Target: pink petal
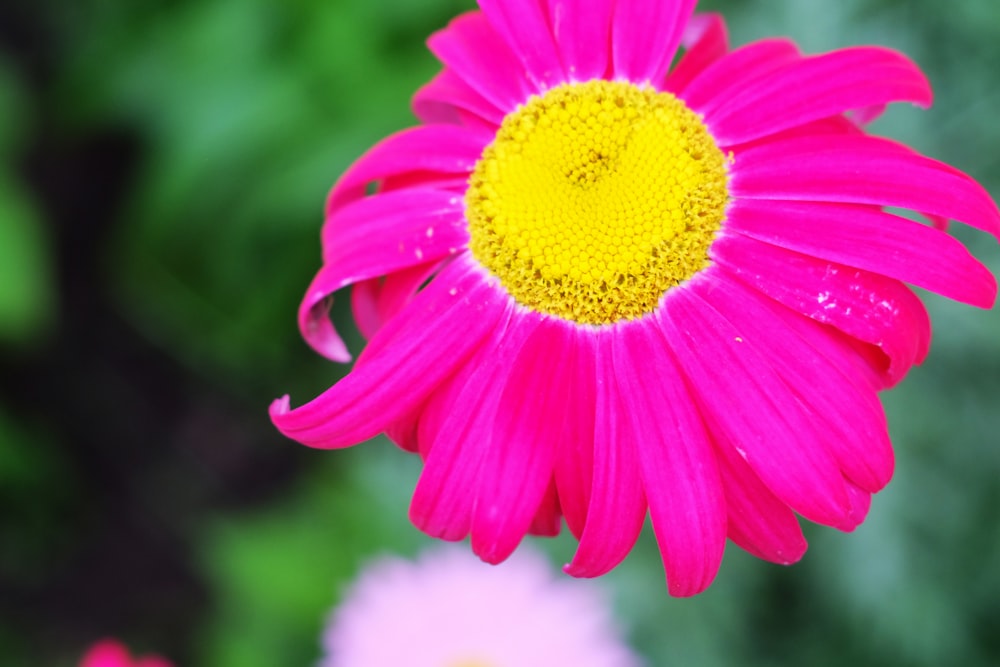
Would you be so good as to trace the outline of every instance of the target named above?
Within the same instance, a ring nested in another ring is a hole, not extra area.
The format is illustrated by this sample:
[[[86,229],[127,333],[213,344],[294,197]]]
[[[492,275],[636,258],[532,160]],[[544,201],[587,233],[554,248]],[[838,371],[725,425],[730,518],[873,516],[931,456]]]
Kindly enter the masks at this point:
[[[359,332],[367,339],[372,338],[381,325],[381,320],[378,314],[378,300],[382,285],[383,277],[379,276],[365,280],[359,281],[353,285],[351,292],[351,303],[354,320]],[[345,354],[349,354],[344,347],[340,341]],[[337,361],[344,361],[338,357]]]
[[[448,27],[432,35],[428,40],[428,47],[438,58],[474,91],[503,113],[507,114],[526,102],[531,94],[539,92],[539,88],[529,81],[519,60],[483,14],[479,12],[470,12],[453,19]]]
[[[579,539],[583,532],[590,500],[593,475],[595,429],[594,418],[596,407],[596,359],[595,338],[587,330],[571,328],[571,334],[566,340],[566,348],[560,355],[569,374],[565,387],[566,431],[559,441],[555,466],[555,480],[562,510],[570,531]]]
[[[481,343],[479,350],[431,400],[421,420],[419,437],[421,450],[426,453],[426,461],[411,502],[410,517],[414,524],[429,535],[448,540],[462,539],[471,529],[476,505],[481,494],[481,482],[492,440],[502,393],[513,368],[510,359],[515,357],[537,325],[537,318],[522,318],[508,306],[504,314],[503,325],[495,328],[490,337]]]
[[[458,252],[466,245],[468,234],[461,202],[451,193],[432,190],[402,190],[357,200],[336,211],[328,221],[324,231],[324,264],[307,290],[298,312],[299,327],[304,338],[316,351],[333,360],[343,362],[349,361],[350,356],[328,317],[333,293],[347,285],[430,262],[435,262]]]
[[[883,115],[888,108],[888,104],[879,104],[871,106],[853,110],[850,114],[852,121],[860,125],[865,126],[873,122]]]
[[[495,327],[506,302],[507,296],[484,280],[479,269],[465,261],[451,263],[415,300],[376,335],[349,374],[310,403],[290,411],[288,397],[276,400],[270,408],[271,419],[282,433],[309,446],[327,448],[350,446],[375,436],[394,421],[408,414],[445,378],[466,360]]]
[[[841,526],[837,526],[837,528],[848,533],[852,531],[864,522],[870,509],[872,493],[858,487],[849,480],[847,481],[848,488],[851,500],[851,510],[849,521]]]
[[[467,175],[471,173],[483,150],[493,139],[493,135],[457,125],[432,125],[410,128],[389,136],[378,143],[353,164],[340,178],[329,195],[326,206],[327,217],[348,202],[364,197],[369,183],[382,181],[389,177],[417,173],[423,176],[430,174]]]
[[[882,274],[982,308],[992,308],[997,292],[996,280],[987,268],[977,261],[960,242],[943,232],[901,217],[864,206],[759,200],[742,200],[731,206],[727,216],[727,228],[762,241],[808,255]]]
[[[920,363],[927,354],[930,340],[930,321],[923,304],[905,285],[893,279],[789,251],[738,234],[721,234],[712,245],[709,256],[720,266],[744,282],[795,311],[836,328],[848,335],[881,348],[889,361],[887,381],[892,385],[903,377],[912,365]]]
[[[417,408],[410,414],[388,425],[386,429],[386,434],[389,439],[399,447],[404,450],[413,453],[417,453],[419,449],[418,438],[418,427],[421,410]]]
[[[920,70],[911,61],[895,51],[874,47],[855,47],[804,59],[757,79],[737,94],[728,96],[725,103],[715,108],[705,119],[717,141],[723,145],[734,145],[853,109],[907,100],[925,108],[933,102],[930,85]]]
[[[836,135],[851,134],[864,135],[864,130],[843,114],[838,115],[811,122],[781,131],[772,135],[754,140],[729,149],[735,152],[747,150],[752,147],[771,143],[782,140],[807,136],[824,135]]]
[[[563,568],[568,574],[578,577],[596,577],[608,572],[624,559],[636,541],[642,526],[647,507],[643,489],[637,450],[639,444],[632,439],[631,428],[624,423],[625,410],[614,374],[610,347],[617,332],[613,329],[601,329],[592,333],[596,338],[596,370],[597,384],[595,417],[594,468],[592,491],[585,525],[574,559]]]
[[[746,150],[753,146],[772,143],[780,140],[814,136],[820,134],[850,134],[860,136],[865,136],[864,130],[857,126],[857,122],[841,114],[788,129],[769,136],[740,145],[737,150],[741,151]],[[906,155],[912,155],[917,153],[908,146],[883,138],[874,139],[884,150],[894,150]],[[929,221],[934,228],[943,231],[948,230],[948,219],[922,210],[920,214]],[[942,163],[941,168],[950,169],[959,176],[963,173]]]
[[[684,377],[656,327],[647,321],[621,326],[613,344],[614,364],[623,406],[629,419],[627,426],[631,426],[631,441],[637,443],[642,475],[654,531],[661,551],[670,595],[689,596],[702,592],[714,579],[722,559],[727,529],[725,501],[713,446]]]
[[[811,137],[818,135],[840,135],[847,134],[859,136],[867,136],[864,131],[854,121],[843,115],[837,115],[817,121],[811,122],[785,130],[770,136],[754,140],[736,147],[730,147],[736,152],[745,151],[752,147],[771,143],[781,140],[796,138]],[[881,147],[890,151],[894,150],[904,155],[913,155],[917,153],[904,144],[882,138],[875,138]],[[936,230],[947,231],[950,219],[921,210],[920,215],[928,221]],[[949,170],[960,177],[964,177],[963,173],[946,164],[940,163],[942,169]]]
[[[668,2],[657,0],[644,0],[631,2],[618,2],[615,7],[612,28],[612,54],[613,78],[625,80],[638,84],[661,81],[666,73],[676,52],[687,24],[697,4],[697,0],[675,0]]]
[[[728,47],[728,34],[724,18],[719,12],[700,12],[692,15],[685,26],[680,43],[681,48],[687,53],[699,43],[711,43],[720,44],[725,48],[718,53],[722,55]]]
[[[827,525],[841,525],[850,509],[847,491],[837,463],[822,445],[808,414],[782,380],[769,361],[744,338],[743,331],[733,326],[726,318],[698,296],[693,286],[698,283],[710,290],[713,281],[702,273],[687,283],[687,287],[671,290],[664,302],[660,317],[661,326],[689,380],[711,430],[717,431],[734,446],[776,496],[810,520]]]
[[[758,141],[758,143],[767,143],[781,139],[788,139],[803,136],[811,136],[821,134],[832,134],[841,135],[845,134],[864,135],[864,130],[844,114],[838,114],[792,127]]]
[[[775,70],[786,66],[800,59],[799,51],[794,43],[786,39],[768,39],[749,44],[732,51],[705,69],[684,88],[682,98],[690,108],[704,115],[725,104],[730,96],[749,86],[755,81]]]
[[[351,294],[352,311],[359,330],[365,338],[371,339],[382,325],[391,318],[410,302],[420,286],[427,282],[439,268],[440,262],[436,261],[417,265],[380,277],[354,283]]]
[[[874,390],[854,382],[850,374],[839,369],[792,329],[786,327],[773,311],[784,307],[758,295],[750,288],[743,286],[720,271],[715,271],[711,280],[699,281],[691,287],[715,309],[726,317],[740,333],[743,345],[750,347],[766,358],[796,398],[816,429],[818,440],[834,457],[839,467],[849,479],[867,491],[874,492],[883,488],[891,478],[894,460],[885,417]]]
[[[894,143],[859,135],[830,136],[822,135],[771,142],[737,152],[731,172],[730,192],[733,196],[760,199],[857,203],[900,207],[957,220],[997,236],[1000,232],[1000,212],[986,191],[970,177],[937,161],[901,149]]]
[[[877,392],[889,387],[887,375],[889,360],[879,348],[845,334],[835,327],[811,319],[775,301],[775,305],[771,309],[771,314],[780,321],[780,326],[787,328],[806,341],[833,366],[849,377],[854,384],[861,388]],[[728,274],[728,269],[719,269]],[[768,300],[766,305],[773,305]]]
[[[406,189],[382,193],[356,200],[340,208],[328,217],[322,232],[324,263],[338,265],[338,273],[349,275],[382,275],[402,268],[445,257],[466,246],[468,235],[462,199],[451,192],[431,189]],[[376,270],[384,265],[385,270]]]
[[[342,339],[336,330],[329,316],[329,312],[333,302],[332,293],[350,282],[337,274],[332,267],[324,265],[317,274],[306,291],[306,295],[300,304],[297,317],[300,332],[305,340],[316,352],[333,361],[344,363],[351,361],[351,355]]]
[[[566,0],[548,0],[553,37],[566,65],[569,78],[576,81],[586,81],[596,78],[604,78],[610,65],[611,19],[614,4],[614,0],[589,0],[585,11],[581,11],[579,3]]]
[[[93,645],[83,656],[80,667],[130,667],[132,660],[131,654],[125,646],[115,639],[105,639]]]
[[[780,564],[788,565],[798,561],[805,553],[807,545],[795,513],[771,492],[728,440],[716,433],[716,453],[728,510],[728,537],[741,548],[759,558]]]
[[[745,150],[755,145],[770,143],[779,140],[811,136],[819,134],[849,134],[861,136],[865,136],[865,131],[859,127],[858,113],[853,113],[850,118],[840,114],[785,130],[775,134],[740,145],[736,150]],[[878,138],[879,143],[887,150],[896,150],[907,155],[916,153],[913,149],[901,143],[883,138]],[[949,220],[944,217],[921,211],[921,216],[928,220],[936,230],[946,231],[949,226]],[[963,173],[942,162],[941,167],[960,175]]]
[[[409,518],[416,527],[430,536],[449,541],[457,541],[465,538],[470,531],[478,481],[483,467],[483,442],[471,439],[480,435],[488,435],[489,423],[496,411],[496,401],[488,400],[485,384],[480,383],[472,395],[481,400],[460,420],[457,414],[451,419],[441,437],[435,440],[417,484],[410,505]]]
[[[739,151],[747,150],[754,146],[771,143],[776,141],[801,137],[809,137],[817,135],[839,135],[848,134],[862,136],[866,135],[857,123],[862,122],[858,119],[859,114],[855,113],[849,118],[841,113],[837,115],[793,127],[765,137],[756,139],[738,146],[729,148]],[[947,231],[950,221],[944,217],[921,211],[921,215],[929,221],[936,230]],[[895,149],[904,154],[915,154],[908,146],[884,139],[878,139],[882,146],[889,150]],[[942,163],[941,168],[951,168]],[[960,171],[952,169],[955,173],[961,175]]]
[[[416,266],[389,274],[384,279],[377,304],[377,313],[380,320],[380,326],[396,315],[400,311],[411,301],[421,286],[427,283],[441,266],[439,262],[432,262]]]
[[[529,533],[536,536],[552,537],[557,536],[561,531],[561,512],[558,495],[554,480],[551,478],[538,510],[529,527]]]
[[[149,656],[141,656],[133,659],[127,648],[117,640],[111,639],[104,639],[92,646],[81,659],[79,667],[173,667],[171,662],[161,657],[153,655]]]
[[[375,193],[380,194],[402,189],[433,189],[451,192],[459,197],[463,197],[468,187],[469,173],[448,174],[431,172],[406,172],[398,175],[388,175],[381,181],[376,184],[370,184]],[[488,131],[492,137],[495,131],[491,125]],[[476,129],[469,126],[468,129]]]
[[[567,80],[556,44],[544,12],[545,6],[537,0],[480,0],[479,5],[493,27],[518,57],[528,78],[535,89],[541,91],[563,83]]]
[[[463,393],[473,377],[484,367],[492,367],[497,358],[496,352],[501,348],[511,317],[511,312],[508,308],[495,328],[466,362],[456,369],[455,373],[440,384],[429,397],[427,401],[419,410],[417,436],[419,453],[426,462],[434,445],[438,440],[447,420],[460,417],[469,411],[459,411],[460,415],[453,415],[455,406],[463,400]],[[482,382],[478,382],[471,391],[482,392],[488,389]],[[474,500],[474,489],[471,498]]]
[[[412,107],[415,115],[424,123],[445,123],[468,124],[470,120],[466,114],[471,114],[495,128],[499,127],[505,113],[484,98],[449,69],[443,69],[428,83],[419,89],[412,100]]]
[[[718,13],[694,14],[682,38],[682,44],[687,50],[676,66],[669,74],[663,87],[664,90],[680,95],[689,83],[709,66],[724,56],[729,49],[727,29],[723,17]]]
[[[484,560],[495,564],[508,557],[526,533],[538,510],[553,474],[556,446],[563,433],[566,417],[564,388],[570,374],[561,357],[568,326],[561,320],[544,319],[531,334],[512,363],[512,369],[503,391],[480,478],[472,529],[472,548]],[[524,312],[519,318],[538,318],[534,312]]]

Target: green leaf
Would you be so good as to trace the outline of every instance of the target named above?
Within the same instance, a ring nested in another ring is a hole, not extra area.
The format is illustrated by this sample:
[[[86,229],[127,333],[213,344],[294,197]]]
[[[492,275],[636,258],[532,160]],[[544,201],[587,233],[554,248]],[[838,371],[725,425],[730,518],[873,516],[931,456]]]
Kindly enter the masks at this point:
[[[26,343],[40,335],[52,319],[54,300],[51,260],[48,239],[37,212],[27,193],[7,174],[0,173],[0,343]]]

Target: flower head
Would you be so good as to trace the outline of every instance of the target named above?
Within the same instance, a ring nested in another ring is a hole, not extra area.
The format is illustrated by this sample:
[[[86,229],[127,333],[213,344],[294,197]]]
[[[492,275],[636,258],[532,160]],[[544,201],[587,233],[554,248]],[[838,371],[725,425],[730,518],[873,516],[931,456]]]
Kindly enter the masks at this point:
[[[145,656],[133,658],[128,649],[120,641],[113,639],[103,639],[92,646],[85,654],[80,663],[80,667],[172,667],[170,662],[158,656]]]
[[[389,556],[367,566],[332,616],[324,640],[326,656],[320,667],[352,667],[362,665],[406,665],[412,667],[547,667],[554,665],[572,665],[576,667],[631,667],[639,663],[618,637],[605,602],[597,589],[568,580],[554,580],[543,556],[524,549],[499,567],[486,565],[459,547],[444,547],[426,552],[415,562]]]
[[[987,192],[967,175],[897,143],[867,134],[863,127],[891,102],[931,103],[930,85],[915,64],[892,50],[862,46],[806,57],[787,39],[769,39],[731,50],[721,16],[693,14],[695,0],[480,0],[481,10],[460,16],[428,42],[445,67],[413,100],[421,124],[377,144],[342,176],[329,197],[323,236],[324,261],[299,310],[302,333],[313,347],[335,361],[350,360],[327,315],[331,294],[350,284],[355,318],[370,342],[350,374],[316,399],[291,411],[287,397],[272,404],[271,416],[282,433],[313,447],[350,446],[382,432],[426,460],[411,506],[411,518],[426,533],[452,541],[471,535],[473,550],[490,563],[506,559],[526,533],[554,534],[564,520],[581,543],[566,571],[577,576],[600,576],[629,552],[649,511],[672,595],[692,595],[709,586],[719,567],[726,538],[761,558],[780,563],[796,562],[807,548],[796,516],[846,531],[857,527],[893,472],[893,453],[877,392],[895,384],[928,353],[929,316],[906,282],[982,308],[993,306],[997,287],[992,274],[943,229],[952,218],[997,236],[1000,214]],[[934,224],[926,225],[891,211],[918,211]]]

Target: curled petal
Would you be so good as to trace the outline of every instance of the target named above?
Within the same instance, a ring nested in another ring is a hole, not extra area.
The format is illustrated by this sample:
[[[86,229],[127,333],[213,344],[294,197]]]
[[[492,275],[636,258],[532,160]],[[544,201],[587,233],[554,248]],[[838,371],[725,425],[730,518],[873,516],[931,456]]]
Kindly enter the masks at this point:
[[[329,315],[333,300],[332,293],[350,283],[350,278],[341,277],[333,268],[324,265],[307,288],[305,297],[301,303],[298,312],[298,323],[300,332],[304,339],[316,352],[333,361],[341,363],[349,363],[352,357],[341,337],[337,332]],[[354,276],[355,281],[360,277]]]
[[[314,400],[294,410],[290,410],[288,396],[273,402],[270,411],[272,421],[283,434],[311,447],[330,448],[346,447],[371,438],[418,406],[438,384],[466,361],[479,344],[494,328],[503,311],[506,297],[484,279],[476,268],[464,262],[453,262],[401,313],[380,330],[349,374]],[[464,322],[458,328],[454,322]]]
[[[345,286],[430,262],[437,262],[456,253],[466,245],[468,235],[460,202],[450,193],[433,190],[402,190],[357,200],[338,210],[332,217],[324,231],[325,263],[307,290],[298,314],[300,331],[307,342],[318,352],[336,361],[345,362],[351,358],[328,317],[332,294]]]

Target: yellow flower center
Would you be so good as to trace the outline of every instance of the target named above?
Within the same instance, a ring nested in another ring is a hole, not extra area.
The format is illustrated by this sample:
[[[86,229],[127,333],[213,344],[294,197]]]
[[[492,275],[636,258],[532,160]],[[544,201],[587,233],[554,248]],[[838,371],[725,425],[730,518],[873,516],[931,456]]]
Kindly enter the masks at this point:
[[[493,142],[485,149],[472,174],[465,200],[472,254],[522,306],[579,323],[599,325],[636,318],[655,309],[666,291],[708,266],[708,250],[722,222],[728,197],[726,160],[699,116],[673,95],[623,82],[595,80],[556,87],[506,116]]]

